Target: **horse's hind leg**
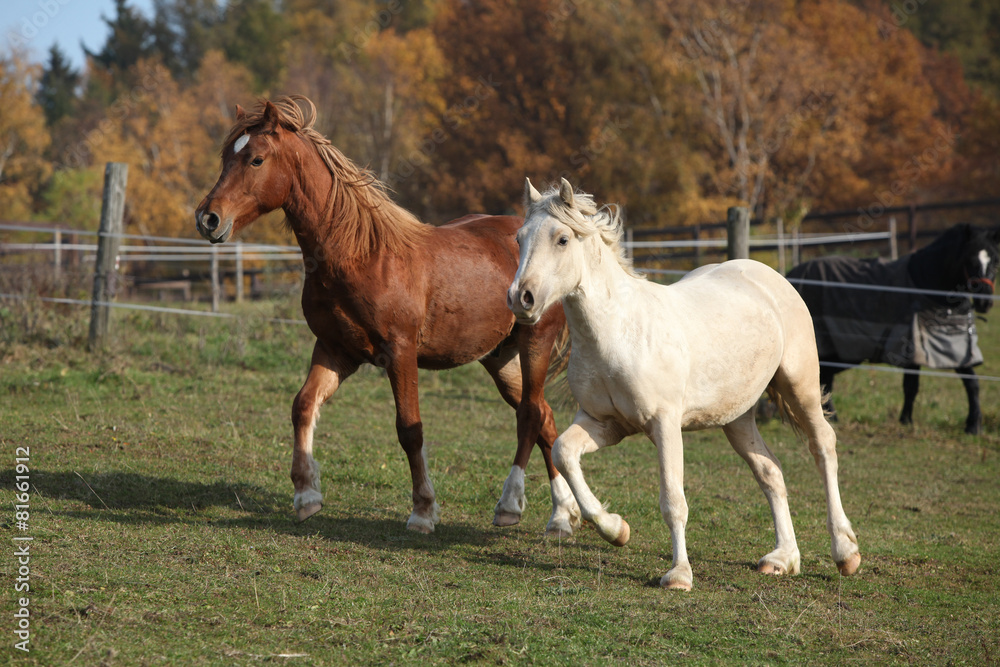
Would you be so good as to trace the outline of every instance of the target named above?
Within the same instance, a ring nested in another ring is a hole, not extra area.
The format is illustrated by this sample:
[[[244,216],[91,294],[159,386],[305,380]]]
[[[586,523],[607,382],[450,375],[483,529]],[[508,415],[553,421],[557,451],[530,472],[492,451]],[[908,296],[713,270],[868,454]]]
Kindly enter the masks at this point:
[[[808,439],[808,445],[824,483],[828,513],[827,525],[831,538],[831,550],[833,558],[842,575],[849,575],[855,572],[860,563],[860,556],[856,537],[843,509],[838,483],[838,460],[836,450],[836,433],[824,417],[815,375],[808,373],[796,374],[796,380],[791,379],[785,368],[780,368],[773,380],[774,387],[796,419],[796,423]]]
[[[307,378],[303,386],[294,399],[292,409],[292,420],[294,435],[294,444],[291,471],[295,492],[293,504],[299,521],[307,519],[322,508],[323,497],[321,491],[319,467],[312,455],[313,435],[320,408],[338,388],[341,382],[358,369],[356,364],[346,363],[334,357],[318,340],[315,345]]]
[[[979,396],[979,382],[974,370],[972,367],[956,368],[957,373],[963,376],[962,381],[967,395],[969,406],[969,411],[965,426],[965,431],[967,434],[976,435],[980,434],[982,429],[982,417]]]
[[[749,465],[770,506],[775,527],[776,545],[774,550],[760,559],[758,563],[758,572],[770,574],[797,574],[800,570],[800,553],[797,547],[787,499],[787,493],[780,464],[761,437],[754,418],[755,409],[752,409],[723,428],[731,445]]]
[[[545,369],[541,369],[540,378],[526,393],[521,382],[524,365],[516,349],[512,347],[501,351],[500,357],[488,357],[480,361],[493,378],[502,396],[517,412],[517,433],[518,447],[510,473],[504,484],[502,494],[495,508],[494,525],[507,526],[519,523],[526,504],[524,488],[525,471],[533,445],[537,443],[542,452],[550,482],[553,511],[546,528],[546,534],[553,537],[569,537],[580,522],[579,508],[568,485],[553,465],[551,450],[558,434],[551,408],[539,394],[544,384]],[[521,400],[526,394],[529,400]]]
[[[904,403],[899,418],[900,423],[906,425],[912,424],[912,416],[915,399],[919,390],[920,375],[918,374],[919,366],[904,366],[903,385]]]

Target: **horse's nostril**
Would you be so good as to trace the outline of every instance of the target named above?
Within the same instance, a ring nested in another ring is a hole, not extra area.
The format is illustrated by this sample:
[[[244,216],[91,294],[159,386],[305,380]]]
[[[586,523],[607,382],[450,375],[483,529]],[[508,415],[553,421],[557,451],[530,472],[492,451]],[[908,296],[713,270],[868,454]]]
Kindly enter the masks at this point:
[[[202,216],[202,224],[204,229],[209,232],[214,231],[217,229],[221,221],[220,217],[215,212],[210,212]]]
[[[533,306],[534,302],[533,296],[531,292],[526,289],[521,295],[521,304],[524,309],[529,309]]]

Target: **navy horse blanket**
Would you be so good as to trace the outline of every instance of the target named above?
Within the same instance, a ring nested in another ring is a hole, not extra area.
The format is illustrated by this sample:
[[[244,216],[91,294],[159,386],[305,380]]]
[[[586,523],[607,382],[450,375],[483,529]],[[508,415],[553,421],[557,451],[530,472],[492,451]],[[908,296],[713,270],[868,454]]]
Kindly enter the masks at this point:
[[[983,363],[983,356],[979,347],[972,305],[968,298],[932,296],[904,290],[916,290],[907,268],[909,256],[893,261],[834,256],[809,261],[795,267],[786,275],[806,302],[812,315],[820,359],[853,364],[862,362],[887,363],[896,366],[924,366],[936,369],[950,369],[971,367]]]

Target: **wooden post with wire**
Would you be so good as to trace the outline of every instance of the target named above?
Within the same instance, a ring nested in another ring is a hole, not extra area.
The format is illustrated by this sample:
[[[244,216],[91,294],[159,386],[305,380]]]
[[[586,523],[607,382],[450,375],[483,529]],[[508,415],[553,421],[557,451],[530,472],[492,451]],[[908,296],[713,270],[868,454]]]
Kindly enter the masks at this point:
[[[105,344],[109,328],[110,302],[114,299],[117,289],[117,268],[120,239],[122,232],[128,168],[127,163],[106,163],[105,177],[91,307],[91,317],[88,340],[88,349],[92,351],[101,349]]]
[[[749,237],[750,217],[749,210],[744,207],[730,207],[727,213],[727,249],[728,259],[749,259]]]

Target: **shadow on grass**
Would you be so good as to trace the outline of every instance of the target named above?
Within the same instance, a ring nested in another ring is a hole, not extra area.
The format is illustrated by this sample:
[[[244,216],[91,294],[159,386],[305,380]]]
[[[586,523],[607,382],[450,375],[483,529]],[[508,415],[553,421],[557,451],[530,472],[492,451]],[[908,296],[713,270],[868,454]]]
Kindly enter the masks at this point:
[[[73,472],[32,470],[31,485],[45,501],[71,500],[86,504],[90,509],[49,509],[52,516],[139,526],[176,524],[202,527],[207,526],[275,532],[296,536],[318,536],[331,541],[350,542],[371,547],[392,550],[441,551],[460,544],[488,547],[505,538],[505,533],[487,526],[442,522],[431,536],[406,530],[406,516],[382,516],[388,511],[377,508],[362,509],[349,516],[335,506],[328,506],[320,513],[301,523],[294,519],[289,495],[273,493],[261,487],[240,482],[199,483],[126,472],[112,472],[87,475],[83,478]],[[0,471],[0,484],[9,487],[14,485],[14,470]],[[241,516],[231,517],[227,512],[238,512]]]

